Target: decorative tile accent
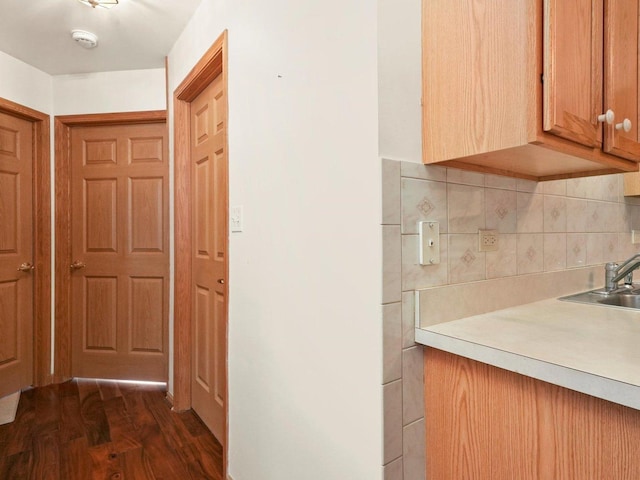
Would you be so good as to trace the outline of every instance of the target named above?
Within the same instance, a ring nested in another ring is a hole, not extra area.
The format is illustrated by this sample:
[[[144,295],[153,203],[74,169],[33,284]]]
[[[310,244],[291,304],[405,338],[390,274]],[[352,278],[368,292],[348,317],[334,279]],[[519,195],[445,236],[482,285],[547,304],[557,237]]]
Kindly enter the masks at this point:
[[[392,160],[382,159],[382,224],[387,225],[395,224],[396,225],[400,224],[401,219],[400,188],[400,168],[401,162]]]
[[[540,272],[543,271],[543,234],[517,234],[517,275]]]
[[[418,233],[418,222],[422,221],[431,220],[440,222],[440,229],[441,233],[446,233],[447,229],[447,196],[445,183],[421,180],[403,178],[401,182],[402,210],[402,232],[406,234],[409,233]]]
[[[604,251],[603,252],[604,258],[604,262],[617,261],[626,258],[620,256],[620,250],[618,244],[618,234],[614,233],[603,234],[604,239],[603,240]]]
[[[588,228],[589,220],[588,221],[589,204],[586,200],[570,198],[566,198],[566,211],[567,233],[573,233],[586,232]]]
[[[544,226],[544,232],[566,232],[567,228],[566,197],[544,195],[544,216],[543,220]]]
[[[587,265],[593,265],[600,264],[605,262],[604,249],[604,234],[598,233],[588,233],[587,236],[587,246],[586,259]]]
[[[576,234],[574,233],[567,233],[567,247],[566,262],[567,268],[578,267],[583,267],[587,265],[586,261],[587,243],[587,234],[581,233]]]
[[[480,186],[484,186],[485,175],[481,173],[470,171],[461,170],[450,168],[447,171],[447,182],[449,183],[469,185]]]
[[[412,424],[404,427],[403,438],[404,450],[403,448],[404,476],[404,480],[423,480],[426,478],[425,439],[425,429],[424,418]]]
[[[567,242],[566,233],[552,233],[544,235],[544,271],[551,271],[562,270],[566,268]]]
[[[446,284],[448,280],[448,256],[447,235],[440,234],[440,264],[434,265],[420,265],[418,249],[419,239],[419,235],[402,235],[402,291],[413,290],[433,286]]]
[[[517,251],[516,246],[516,234],[501,234],[499,240],[499,251],[486,252],[486,275],[487,279],[512,276],[517,274],[517,268],[516,255]]]
[[[447,197],[448,207],[449,233],[477,233],[478,228],[485,228],[484,188],[449,183],[447,186]]]
[[[382,317],[383,321],[383,374],[382,383],[385,384],[402,378],[402,303],[395,303],[383,305],[383,313]]]
[[[487,188],[485,191],[485,214],[486,220],[485,224],[487,229],[493,229],[497,230],[502,234],[516,232],[516,223],[517,217],[515,205],[516,205],[516,192],[507,190],[491,189]]]
[[[408,348],[416,345],[415,340],[415,295],[414,291],[409,291],[407,292],[403,292],[402,297],[402,348]]]
[[[543,231],[544,205],[544,197],[541,195],[518,192],[517,197],[517,233],[537,233]]]
[[[383,421],[384,429],[383,440],[384,444],[383,453],[383,461],[385,465],[403,454],[402,395],[402,381],[399,380],[383,386],[383,405],[384,417]]]
[[[401,235],[399,226],[382,226],[383,236],[383,280],[382,303],[389,303],[401,301],[402,282],[401,267],[402,262],[401,257]]]
[[[427,165],[403,161],[401,164],[401,176],[406,177],[427,180],[432,180],[441,182],[445,182],[447,177],[447,170],[445,167],[433,165]]]
[[[562,180],[558,180],[543,182],[542,186],[542,190],[544,194],[549,195],[553,195],[566,196],[567,188],[567,181],[563,179]]]
[[[586,198],[587,196],[587,189],[588,185],[586,184],[587,178],[586,177],[582,178],[575,178],[567,180],[567,197]]]
[[[423,417],[424,417],[424,392],[423,387],[424,383],[423,378],[424,365],[423,360],[423,346],[416,346],[403,351],[402,364],[403,394],[403,425],[407,425]]]
[[[477,234],[456,234],[454,235],[449,235],[449,251],[448,255],[449,265],[449,283],[460,283],[485,279],[485,252],[478,252]]]

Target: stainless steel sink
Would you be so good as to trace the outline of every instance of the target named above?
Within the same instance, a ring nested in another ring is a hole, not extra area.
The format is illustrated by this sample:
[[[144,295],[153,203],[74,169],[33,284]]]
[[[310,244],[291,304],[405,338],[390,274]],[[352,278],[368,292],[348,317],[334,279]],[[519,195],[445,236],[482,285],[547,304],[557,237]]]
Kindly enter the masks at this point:
[[[635,288],[614,292],[616,293],[608,293],[601,289],[584,292],[559,298],[559,300],[565,301],[606,306],[611,306],[625,308],[640,309],[640,289]]]

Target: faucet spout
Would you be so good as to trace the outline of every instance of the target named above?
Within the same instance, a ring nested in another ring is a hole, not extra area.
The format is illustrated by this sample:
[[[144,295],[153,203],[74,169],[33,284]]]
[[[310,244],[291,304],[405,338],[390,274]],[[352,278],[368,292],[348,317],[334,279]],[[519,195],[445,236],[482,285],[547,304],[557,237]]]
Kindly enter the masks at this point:
[[[609,263],[605,264],[605,290],[612,291],[618,288],[618,283],[622,278],[626,277],[625,284],[631,285],[633,281],[632,276],[633,272],[640,267],[640,253],[638,253],[626,260],[621,264]]]

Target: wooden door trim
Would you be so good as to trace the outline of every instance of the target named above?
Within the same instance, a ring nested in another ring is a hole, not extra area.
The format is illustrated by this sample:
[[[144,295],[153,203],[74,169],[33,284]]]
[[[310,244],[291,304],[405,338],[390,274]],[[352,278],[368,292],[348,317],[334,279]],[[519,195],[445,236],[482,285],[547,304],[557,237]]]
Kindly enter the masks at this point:
[[[24,119],[32,123],[33,127],[33,220],[34,224],[33,231],[33,262],[36,267],[34,271],[33,310],[34,317],[33,348],[34,355],[33,362],[34,367],[33,378],[34,385],[39,386],[51,383],[51,281],[51,192],[50,169],[50,119],[49,115],[8,100],[0,98],[0,112]]]
[[[74,127],[158,123],[166,122],[166,110],[152,111],[55,116],[55,190],[56,194],[55,217],[56,246],[55,259],[55,336],[54,381],[60,382],[71,378],[71,278],[68,266],[71,262],[71,209],[69,208],[71,187],[70,166],[71,161],[70,142],[71,129]]]
[[[223,91],[226,102],[228,93],[227,42],[227,31],[225,30],[207,51],[175,90],[173,99],[174,115],[174,175],[175,197],[175,261],[174,268],[175,276],[174,299],[174,365],[173,404],[175,410],[185,410],[191,408],[191,391],[192,315],[191,300],[192,278],[191,257],[192,251],[191,238],[192,218],[191,209],[190,154],[190,104],[218,75],[223,74]],[[223,464],[226,473],[226,456],[228,441],[228,428],[226,428],[227,439],[223,439]],[[228,405],[225,397],[225,415],[228,423]],[[225,150],[229,147],[226,140]],[[228,373],[225,367],[225,373],[228,379]]]

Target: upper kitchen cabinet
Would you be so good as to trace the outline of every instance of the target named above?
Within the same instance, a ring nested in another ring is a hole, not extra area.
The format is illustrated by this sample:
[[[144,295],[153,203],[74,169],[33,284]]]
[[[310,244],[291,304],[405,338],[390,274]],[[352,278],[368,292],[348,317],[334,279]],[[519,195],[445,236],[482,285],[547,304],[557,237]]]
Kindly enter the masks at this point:
[[[637,171],[640,154],[638,137],[638,0],[520,0],[423,0],[423,163],[441,163],[454,167],[538,180]]]

